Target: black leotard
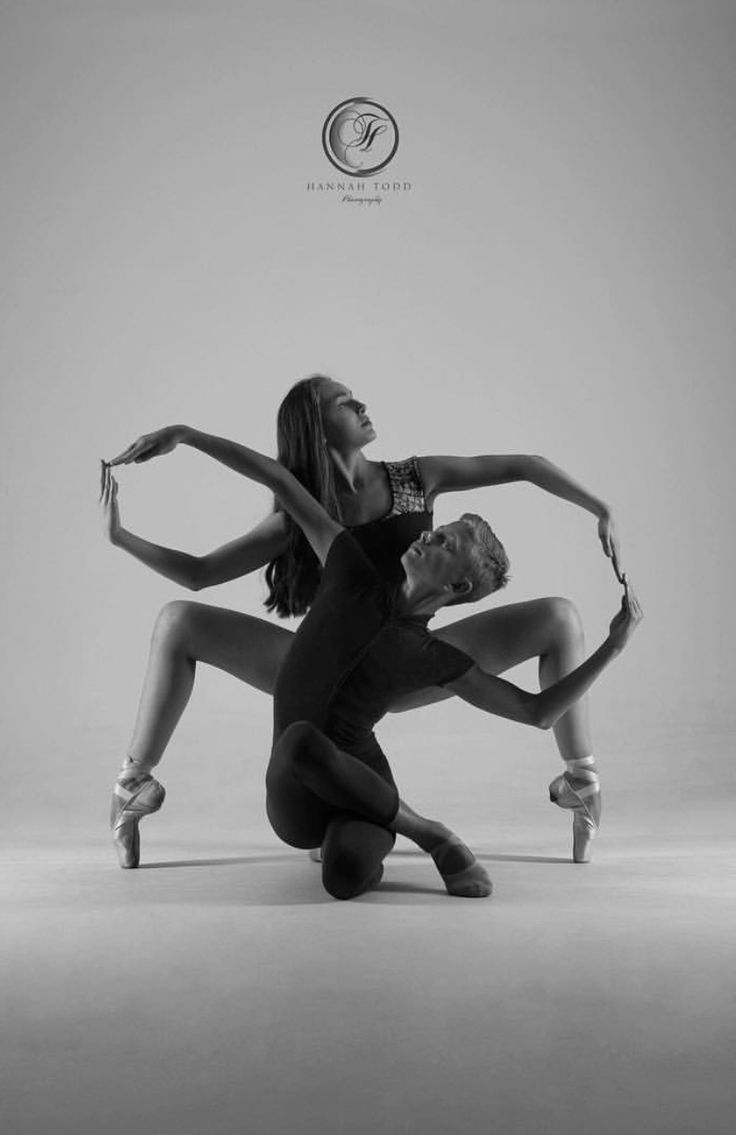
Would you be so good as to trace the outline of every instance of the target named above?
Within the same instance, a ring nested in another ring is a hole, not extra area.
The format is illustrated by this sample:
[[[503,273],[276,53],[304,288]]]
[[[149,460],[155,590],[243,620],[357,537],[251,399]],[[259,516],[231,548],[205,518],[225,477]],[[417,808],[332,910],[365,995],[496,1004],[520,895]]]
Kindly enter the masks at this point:
[[[382,463],[387,473],[391,493],[392,503],[388,513],[379,519],[348,528],[385,581],[389,583],[400,583],[404,575],[399,560],[411,543],[419,537],[422,532],[433,528],[433,514],[427,506],[422,482],[416,457],[411,457],[403,461]]]
[[[274,693],[275,737],[294,721],[309,721],[331,736],[338,730],[347,752],[364,743],[397,695],[432,686],[440,686],[461,676],[474,662],[468,655],[428,633],[429,616],[401,615],[394,612],[396,587],[387,584],[347,529],[336,537],[327,557],[318,594],[298,630],[278,676]]]
[[[426,630],[427,619],[393,617],[392,599],[404,576],[399,559],[424,530],[433,528],[433,516],[427,506],[416,457],[405,461],[384,463],[393,499],[389,513],[375,521],[350,528],[333,544],[313,606],[299,630],[277,682],[274,701],[274,745],[267,775],[267,811],[274,829],[286,843],[303,847],[323,845],[322,877],[325,888],[338,899],[358,895],[380,878],[382,861],[393,845],[394,835],[387,827],[399,801],[390,768],[371,728],[400,690],[440,684],[462,674],[473,662],[461,653],[432,638]],[[289,743],[288,726],[306,720],[325,732],[311,736],[303,731]]]
[[[272,825],[281,838],[296,846],[312,846],[321,840],[332,817],[347,811],[385,827],[399,801],[389,766],[372,730],[398,694],[454,681],[475,664],[471,658],[454,647],[433,637],[427,629],[428,617],[400,615],[395,608],[396,588],[385,584],[353,536],[344,529],[330,547],[317,596],[299,628],[277,678],[274,694],[274,746],[267,776],[267,809]],[[312,743],[306,764],[296,765],[305,755],[286,743],[280,744],[290,726],[307,723],[331,744],[328,750]]]
[[[416,457],[396,462],[383,462],[391,492],[391,507],[383,518],[347,529],[373,566],[366,576],[366,563],[353,555],[351,565],[343,552],[340,561],[332,564],[328,575],[326,564],[321,584],[312,606],[320,602],[319,621],[325,628],[307,642],[301,629],[289,652],[298,651],[300,656],[279,677],[274,704],[276,737],[291,721],[307,719],[321,728],[344,750],[361,755],[390,779],[390,770],[370,727],[386,713],[389,702],[399,693],[405,691],[408,674],[394,668],[392,694],[382,702],[376,700],[377,689],[367,687],[365,674],[355,674],[352,682],[344,686],[328,712],[317,710],[331,684],[336,685],[335,675],[346,674],[350,659],[355,657],[371,634],[365,623],[367,609],[349,591],[357,579],[360,592],[365,588],[381,590],[380,617],[374,608],[373,618],[383,618],[392,592],[405,578],[400,557],[420,534],[433,526],[433,515],[428,508]],[[401,620],[405,631],[423,632],[425,662],[437,645],[426,633],[427,618]],[[422,681],[416,659],[412,660],[413,669],[411,689],[440,684],[431,680]],[[386,682],[388,672],[385,657],[372,668]],[[382,640],[383,655],[390,656],[394,645],[389,634]],[[293,708],[284,714],[282,703],[286,689]],[[349,609],[338,616],[337,605],[346,601]],[[336,590],[322,596],[325,586]],[[294,701],[296,691],[302,694]]]

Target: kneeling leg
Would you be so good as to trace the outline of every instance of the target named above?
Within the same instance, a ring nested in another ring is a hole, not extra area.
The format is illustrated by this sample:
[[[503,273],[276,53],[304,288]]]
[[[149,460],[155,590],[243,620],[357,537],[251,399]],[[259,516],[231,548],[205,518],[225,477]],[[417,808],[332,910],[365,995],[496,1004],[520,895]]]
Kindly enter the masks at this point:
[[[353,898],[377,886],[383,874],[383,861],[394,845],[396,835],[387,829],[351,815],[338,815],[329,823],[322,846],[322,879],[324,887],[334,898],[343,900]]]
[[[295,847],[312,848],[322,843],[328,825],[337,812],[349,812],[380,826],[388,826],[398,809],[398,792],[394,786],[357,758],[340,750],[318,729],[307,722],[295,722],[286,729],[275,745],[267,774],[267,812],[274,830],[284,841]]]

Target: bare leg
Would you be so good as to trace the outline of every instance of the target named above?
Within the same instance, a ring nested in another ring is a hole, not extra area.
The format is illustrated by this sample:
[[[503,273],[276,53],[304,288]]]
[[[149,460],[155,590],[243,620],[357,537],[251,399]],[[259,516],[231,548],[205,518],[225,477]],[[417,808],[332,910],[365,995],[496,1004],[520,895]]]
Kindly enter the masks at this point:
[[[110,818],[114,842],[122,868],[138,867],[140,852],[139,824],[142,818],[159,810],[165,797],[165,790],[150,774],[160,760],[191,694],[197,661],[201,661],[217,667],[267,693],[272,693],[279,667],[290,646],[293,633],[262,620],[228,610],[188,601],[173,601],[163,608],[155,625],[148,664],[135,729],[123,767],[114,786]]]
[[[128,751],[128,758],[140,767],[150,769],[159,762],[188,701],[192,690],[197,662],[203,662],[221,669],[265,693],[272,694],[277,673],[293,639],[293,632],[263,620],[234,611],[184,600],[167,603],[160,613],[154,628],[149,659],[134,732]]]
[[[584,637],[580,618],[574,605],[564,598],[546,598],[506,606],[471,616],[437,630],[436,636],[467,652],[486,672],[499,674],[530,658],[538,658],[540,686],[545,688],[557,681],[579,665],[584,660]],[[553,731],[560,755],[567,764],[567,772],[550,785],[551,799],[562,807],[573,809],[573,858],[580,863],[588,860],[591,841],[600,822],[601,805],[596,766],[590,759],[593,752],[587,698],[582,698],[571,707],[556,724]],[[434,702],[453,695],[446,690],[434,688],[423,690],[391,707],[395,712]],[[574,793],[581,790],[586,793],[583,803]]]
[[[545,598],[506,606],[468,617],[433,631],[434,635],[468,653],[488,673],[499,674],[531,658],[539,658],[540,685],[545,688],[567,674],[584,660],[584,636],[577,610],[571,602],[562,598]],[[587,699],[583,698],[570,708],[553,728],[561,757],[567,761],[589,755],[592,751]],[[438,687],[420,691],[392,705],[392,711],[398,712],[435,702],[451,696],[449,691]]]
[[[437,635],[470,653],[482,667],[492,673],[500,673],[529,658],[538,657],[540,686],[546,689],[579,665],[585,658],[585,640],[581,621],[575,605],[565,598],[553,597],[511,605],[462,620],[439,630]],[[584,697],[574,704],[552,728],[560,755],[565,762],[578,762],[593,755],[588,699]],[[588,831],[588,845],[600,822],[601,806],[600,792],[587,796],[584,812],[589,815],[594,827]],[[595,764],[586,765],[585,775],[576,775],[575,766],[569,764],[565,775],[573,789],[588,788],[588,774],[598,775]],[[587,848],[582,850],[582,832],[577,831],[575,859],[587,857]],[[579,828],[583,815],[573,822]]]

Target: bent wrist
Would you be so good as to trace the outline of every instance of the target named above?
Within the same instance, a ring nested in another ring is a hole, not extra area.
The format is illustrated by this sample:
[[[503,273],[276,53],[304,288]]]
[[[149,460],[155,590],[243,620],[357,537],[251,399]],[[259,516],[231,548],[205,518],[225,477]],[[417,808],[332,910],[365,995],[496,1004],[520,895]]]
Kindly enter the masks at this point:
[[[130,535],[131,535],[128,531],[121,527],[116,528],[118,529],[112,530],[108,533],[109,541],[114,547],[126,549]]]

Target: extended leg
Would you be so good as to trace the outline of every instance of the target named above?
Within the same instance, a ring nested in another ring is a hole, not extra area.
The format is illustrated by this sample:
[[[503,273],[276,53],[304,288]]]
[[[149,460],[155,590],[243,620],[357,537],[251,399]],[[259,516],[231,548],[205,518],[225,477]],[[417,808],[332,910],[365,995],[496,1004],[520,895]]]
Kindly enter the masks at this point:
[[[123,766],[114,787],[110,821],[121,867],[138,867],[140,852],[139,824],[141,819],[160,809],[164,798],[164,788],[149,774],[161,758],[191,694],[197,661],[201,661],[223,670],[267,693],[272,693],[276,675],[293,637],[288,630],[237,612],[188,601],[173,601],[162,609],[154,629],[149,659],[134,732]]]
[[[573,604],[563,598],[547,598],[509,605],[468,617],[434,631],[435,636],[456,646],[472,657],[483,669],[492,674],[499,674],[531,658],[539,658],[540,685],[545,688],[575,668],[584,659],[584,638],[578,614]],[[555,737],[564,761],[589,755],[592,749],[586,699],[582,698],[554,726]],[[441,688],[432,688],[419,691],[390,706],[394,713],[429,704],[451,696],[450,692]]]
[[[272,695],[277,673],[293,638],[293,633],[266,621],[234,611],[189,601],[180,600],[167,603],[160,613],[153,631],[149,660],[134,731],[127,755],[136,765],[150,769],[159,762],[191,694],[197,662],[202,662],[225,671],[257,689]]]
[[[488,673],[499,674],[530,658],[538,658],[540,685],[545,688],[560,679],[584,660],[584,638],[579,616],[573,604],[563,598],[548,598],[509,605],[469,617],[439,629],[435,634],[466,652]],[[595,765],[590,759],[593,752],[587,698],[582,698],[567,711],[554,727],[554,734],[560,754],[567,767],[564,778],[573,792],[581,790],[587,793],[582,799],[554,790],[560,777],[549,787],[555,802],[573,809],[574,842],[573,858],[581,863],[589,859],[589,846],[600,820],[600,796]],[[391,707],[395,712],[440,700],[451,695],[443,689],[424,690]]]

